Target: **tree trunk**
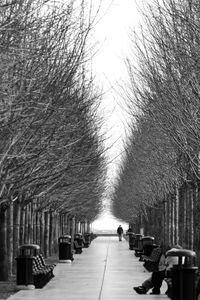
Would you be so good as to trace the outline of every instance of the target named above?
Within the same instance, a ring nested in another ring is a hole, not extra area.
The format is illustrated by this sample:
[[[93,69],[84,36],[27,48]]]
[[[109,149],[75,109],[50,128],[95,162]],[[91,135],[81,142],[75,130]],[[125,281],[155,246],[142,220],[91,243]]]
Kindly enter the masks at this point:
[[[195,192],[193,186],[190,189],[190,249],[193,249],[194,247],[194,200],[195,202],[194,198],[195,198],[194,194]]]
[[[24,220],[24,243],[27,244],[28,242],[28,206],[27,204],[24,208],[25,217]]]
[[[63,214],[58,215],[61,217],[59,219],[60,223],[60,227],[59,225],[60,229],[60,236],[62,236],[64,231],[63,226]]]
[[[40,245],[41,244],[40,237],[40,212],[37,211],[36,214],[36,244]]]
[[[51,210],[49,213],[49,237],[48,246],[49,256],[53,255],[52,254],[53,242],[53,214]]]
[[[59,230],[58,215],[59,214],[55,213],[53,215],[53,246],[52,250],[54,254],[57,253],[58,249],[58,244]]]
[[[14,204],[13,222],[13,273],[17,272],[16,271],[16,267],[15,258],[17,257],[19,244],[19,240],[20,224],[20,203],[17,201],[15,201]]]
[[[167,228],[167,223],[168,225],[167,220],[168,220],[167,211],[167,204],[166,199],[164,199],[163,204],[163,243],[165,247],[168,245],[167,234],[168,233]]]
[[[13,272],[13,204],[11,201],[11,203],[6,212],[7,212],[7,247],[8,265],[8,277],[10,278],[12,276]]]
[[[170,195],[168,198],[168,240],[170,246],[171,244],[171,204]]]
[[[82,233],[82,222],[79,221],[78,224],[78,232]]]
[[[67,215],[65,214],[63,214],[63,233],[64,235],[67,234]]]
[[[76,225],[75,222],[75,217],[72,217],[71,222],[71,248],[73,252],[74,248],[74,236],[76,228],[75,230]]]
[[[67,234],[71,235],[71,219],[69,214],[67,217]]]
[[[90,223],[91,222],[87,221],[87,232],[88,232],[92,231],[90,229]]]
[[[7,248],[7,242],[6,244],[7,235],[6,216],[6,209],[2,207],[0,207],[0,281],[7,281],[8,279],[8,265]]]
[[[78,233],[79,231],[79,223],[75,218],[75,233]]]
[[[193,209],[194,213],[194,240],[193,238],[194,249],[198,249],[200,244],[200,236],[199,231],[200,233],[199,227],[200,229],[199,218],[199,190],[198,185],[197,183],[195,188],[194,203]]]
[[[179,244],[179,199],[180,195],[179,194],[179,190],[177,186],[176,187],[175,203],[175,244]]]
[[[171,196],[171,245],[174,245],[175,243],[175,196],[173,193]]]
[[[45,257],[48,257],[49,255],[49,218],[50,220],[49,215],[49,213],[47,212],[45,212],[44,216],[45,216],[44,233],[44,253]]]
[[[186,240],[185,238],[186,244],[186,248],[190,248],[190,216],[191,218],[190,213],[190,188],[188,185],[186,188],[186,226],[185,230],[186,234]]]
[[[44,221],[45,223],[44,218],[44,212],[42,211],[40,215],[40,244],[41,250],[43,253],[44,255]]]
[[[183,228],[182,226],[183,234],[182,245],[185,249],[186,245],[186,240],[187,234],[186,236],[187,225],[186,220],[187,222],[187,200],[186,189],[184,185],[183,199],[182,197],[183,203]]]
[[[23,206],[21,206],[20,219],[20,228],[19,239],[19,243],[21,246],[24,242],[25,244],[25,210]]]
[[[33,202],[29,203],[28,216],[28,237],[29,235],[28,241],[29,243],[33,243],[33,212],[32,203]]]
[[[33,243],[36,244],[37,244],[37,220],[36,222],[37,216],[37,212],[36,214],[37,208],[37,204],[33,202],[32,205],[32,220],[33,236]]]

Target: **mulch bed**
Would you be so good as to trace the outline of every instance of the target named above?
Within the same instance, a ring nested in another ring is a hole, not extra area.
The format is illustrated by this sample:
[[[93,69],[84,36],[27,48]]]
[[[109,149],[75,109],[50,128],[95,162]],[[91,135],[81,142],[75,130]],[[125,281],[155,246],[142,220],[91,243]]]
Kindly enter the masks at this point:
[[[15,278],[14,278],[12,279],[10,280],[12,281],[8,281],[4,282],[0,281],[0,300],[4,300],[9,298],[8,297],[14,294],[19,290],[16,289],[16,285]]]

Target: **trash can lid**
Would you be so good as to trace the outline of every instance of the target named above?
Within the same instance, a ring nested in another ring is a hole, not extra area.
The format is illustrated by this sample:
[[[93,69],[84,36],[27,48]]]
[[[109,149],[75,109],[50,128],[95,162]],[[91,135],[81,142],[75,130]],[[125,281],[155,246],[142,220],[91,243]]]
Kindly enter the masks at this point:
[[[75,236],[82,236],[82,233],[76,233]]]
[[[137,239],[140,239],[144,236],[140,234],[139,234],[135,234],[135,235]]]
[[[196,253],[194,251],[186,249],[172,249],[168,251],[167,250],[166,256],[174,256],[183,257],[181,256],[190,257],[196,257]]]
[[[59,239],[64,238],[66,238],[71,239],[71,235],[62,235],[64,236],[60,236]]]
[[[156,239],[152,236],[145,236],[140,239],[144,240],[152,240]]]
[[[23,245],[22,245],[18,248],[21,250],[25,249],[29,249],[40,250],[40,246],[36,244],[25,244]]]

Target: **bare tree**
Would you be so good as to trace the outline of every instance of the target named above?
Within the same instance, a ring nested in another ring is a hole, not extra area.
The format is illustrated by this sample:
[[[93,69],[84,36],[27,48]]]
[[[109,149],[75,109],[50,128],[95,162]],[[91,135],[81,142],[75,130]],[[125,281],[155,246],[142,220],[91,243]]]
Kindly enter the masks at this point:
[[[193,247],[194,241],[189,239],[188,235],[193,236],[196,229],[194,222],[198,215],[199,179],[199,57],[198,49],[199,45],[199,2],[186,0],[182,1],[170,0],[168,1],[154,1],[151,5],[147,5],[147,9],[143,14],[145,23],[140,36],[133,37],[135,48],[137,53],[138,63],[137,67],[130,57],[128,61],[128,65],[130,77],[129,107],[135,121],[135,128],[132,133],[132,139],[128,147],[127,153],[114,196],[118,200],[113,203],[118,214],[123,204],[121,200],[124,192],[128,208],[132,204],[132,212],[138,212],[148,216],[148,207],[160,202],[165,201],[163,214],[170,220],[166,226],[167,234],[172,236],[171,242],[182,240],[189,247]],[[188,223],[186,211],[190,214],[192,223]]]
[[[0,148],[0,173],[1,183],[0,187],[1,237],[0,249],[1,279],[6,279],[7,261],[6,254],[6,211],[12,203],[15,203],[14,222],[19,225],[20,209],[24,209],[37,200],[37,209],[57,209],[65,203],[72,210],[74,203],[70,203],[70,199],[74,200],[80,185],[83,189],[89,186],[90,182],[94,182],[95,206],[98,212],[101,190],[98,186],[101,182],[101,176],[104,172],[101,142],[97,132],[99,124],[93,111],[99,100],[99,95],[94,91],[92,79],[87,77],[85,65],[87,63],[86,40],[91,29],[93,20],[89,17],[85,20],[83,12],[85,6],[78,7],[75,0],[65,3],[61,6],[51,1],[36,1],[23,0],[18,3],[14,1],[5,1],[2,5],[0,16],[1,53],[0,112],[1,129],[0,133],[2,142]],[[19,242],[19,226],[16,226],[14,237],[14,248],[16,249]],[[94,215],[92,210],[88,208],[86,213]],[[89,175],[90,171],[95,173],[94,179]],[[80,199],[79,203],[83,203],[85,199]],[[63,195],[70,195],[69,200]],[[34,212],[31,208],[30,213]]]

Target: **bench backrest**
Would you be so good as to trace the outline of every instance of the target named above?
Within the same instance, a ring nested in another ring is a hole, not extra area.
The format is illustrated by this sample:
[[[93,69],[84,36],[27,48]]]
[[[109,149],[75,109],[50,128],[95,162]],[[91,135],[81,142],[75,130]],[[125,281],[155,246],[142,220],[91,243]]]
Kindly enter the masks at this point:
[[[33,257],[33,261],[37,266],[39,269],[40,269],[45,266],[46,266],[44,259],[42,255],[38,255]]]
[[[75,249],[82,248],[82,246],[78,244],[78,243],[75,239],[74,244]]]
[[[32,269],[33,273],[34,273],[42,269],[42,267],[43,267],[39,258],[39,256],[34,256],[33,259]]]
[[[149,258],[154,261],[157,262],[159,262],[160,258],[162,254],[162,249],[159,247],[155,248],[154,248]]]
[[[39,254],[39,259],[42,265],[42,266],[46,266],[46,263],[44,258],[42,254]]]

